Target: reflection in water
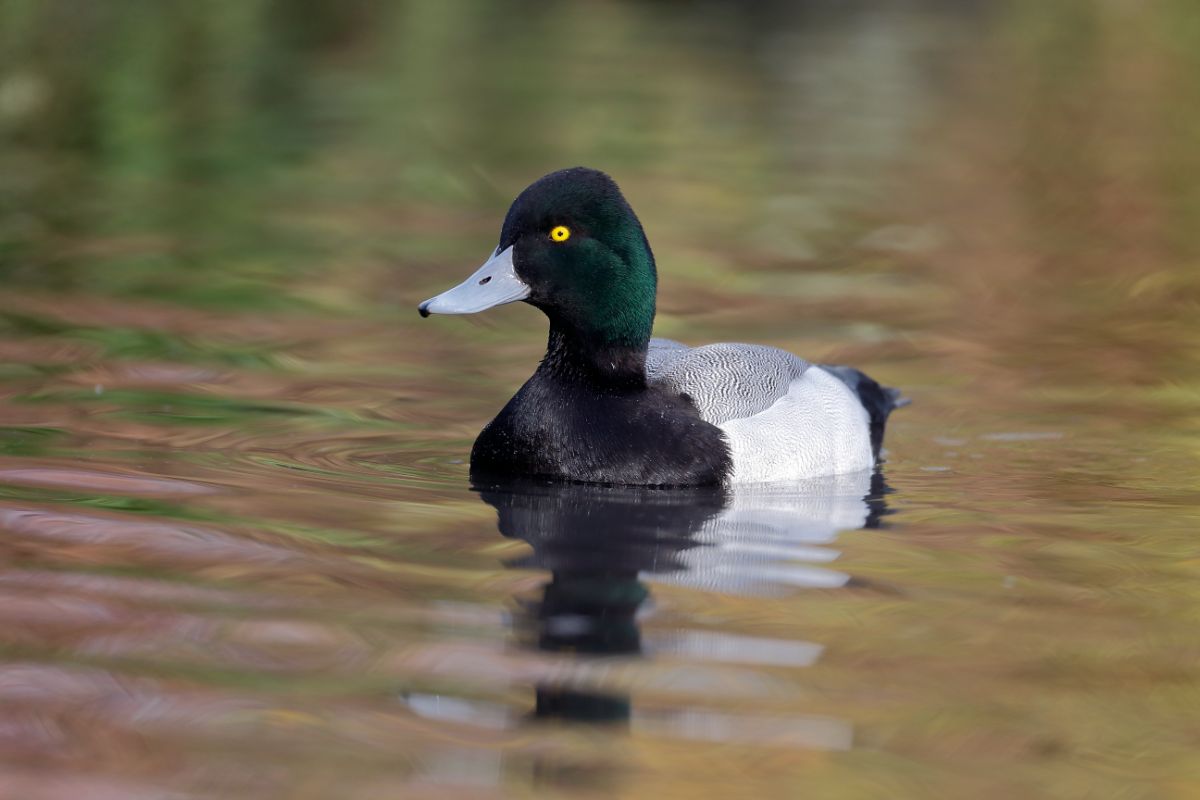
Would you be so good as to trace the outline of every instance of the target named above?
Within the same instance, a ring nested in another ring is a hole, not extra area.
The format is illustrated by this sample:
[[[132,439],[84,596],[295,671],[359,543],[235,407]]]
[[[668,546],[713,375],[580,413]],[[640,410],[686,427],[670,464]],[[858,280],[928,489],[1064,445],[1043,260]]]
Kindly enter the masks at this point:
[[[531,556],[509,564],[515,567],[548,569],[552,579],[544,585],[540,601],[529,603],[517,624],[525,641],[543,651],[603,655],[633,655],[643,652],[636,614],[650,594],[640,580],[641,572],[684,569],[683,552],[698,545],[692,535],[721,512],[726,497],[712,489],[656,490],[638,487],[614,488],[583,485],[525,486],[480,489],[482,498],[497,509],[500,533],[527,541],[534,548]],[[536,717],[582,721],[629,722],[631,710],[630,698],[542,685],[537,688]]]
[[[539,599],[525,603],[514,625],[523,644],[541,651],[613,658],[654,654],[662,657],[733,664],[796,667],[812,664],[822,651],[818,644],[678,629],[647,643],[639,623],[651,594],[643,581],[664,582],[724,593],[776,593],[791,587],[836,587],[845,584],[849,576],[825,566],[839,555],[829,547],[839,530],[877,525],[884,509],[882,476],[865,472],[780,486],[749,488],[728,494],[719,490],[519,484],[478,486],[482,499],[497,509],[500,533],[529,542],[533,553],[508,564],[516,568],[538,568],[551,572]],[[606,693],[542,682],[536,688],[535,718],[615,723],[666,736],[738,741],[768,738],[777,744],[842,749],[850,745],[850,727],[840,721],[814,718],[750,717],[689,708],[641,713],[634,709],[630,693]]]
[[[1196,554],[1200,301],[1200,26],[1195,3],[759,0],[520,3],[285,0],[173,3],[0,1],[0,797],[307,797],[588,796],[1178,797],[1197,770],[1195,630],[1200,604]],[[838,525],[878,524],[878,507],[833,502],[815,525],[777,498],[694,498],[669,512],[647,497],[607,516],[508,508],[506,525],[534,545],[525,570],[496,574],[496,551],[525,552],[524,543],[500,539],[456,460],[541,351],[525,311],[432,334],[407,309],[495,242],[495,210],[533,175],[578,162],[607,168],[639,198],[660,249],[662,333],[689,341],[762,341],[827,360],[857,363],[913,391],[920,410],[898,422],[888,477],[905,493],[904,537],[832,534]],[[608,726],[529,723],[539,685],[543,717],[583,716],[581,692]],[[741,743],[846,746],[851,723],[861,748],[833,759]],[[898,586],[897,594],[795,588],[836,585],[853,575]],[[532,580],[539,596],[518,618],[516,648],[505,611]],[[850,538],[855,558],[834,558]]]

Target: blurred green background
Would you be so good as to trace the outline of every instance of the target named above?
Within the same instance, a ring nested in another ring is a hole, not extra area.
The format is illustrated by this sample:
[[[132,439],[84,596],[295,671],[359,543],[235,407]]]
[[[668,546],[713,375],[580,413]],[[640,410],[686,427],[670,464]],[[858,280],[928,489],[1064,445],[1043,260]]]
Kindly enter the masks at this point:
[[[154,0],[0,0],[0,703],[18,709],[0,731],[0,795],[161,797],[163,786],[204,797],[454,796],[467,773],[482,796],[704,796],[1197,798],[1197,670],[1200,380],[1200,4],[1193,0],[542,0]],[[543,320],[519,304],[472,318],[418,320],[415,303],[461,280],[491,252],[510,199],[542,173],[579,163],[612,173],[644,222],[661,271],[657,333],[689,341],[738,340],[776,344],[818,361],[855,364],[916,400],[889,424],[885,529],[840,534],[836,567],[857,579],[847,588],[755,599],[656,583],[645,632],[682,640],[695,632],[824,645],[822,660],[803,669],[711,664],[698,653],[631,661],[610,672],[584,659],[565,674],[651,715],[678,716],[682,738],[528,727],[534,677],[569,668],[541,653],[512,651],[509,611],[544,573],[512,565],[525,550],[495,531],[495,513],[468,490],[465,460],[474,436],[532,370],[545,346]],[[855,745],[834,755],[764,744],[762,719],[784,712],[843,721]],[[418,719],[397,698],[413,689],[509,713],[511,728]],[[727,740],[687,724],[721,708],[753,737]],[[678,691],[665,677],[681,673],[746,691]]]
[[[371,305],[381,270],[471,254],[464,268],[487,253],[506,205],[518,189],[547,171],[579,163],[606,169],[631,188],[648,187],[634,202],[657,228],[672,225],[716,249],[806,259],[860,221],[844,217],[879,200],[884,174],[906,150],[938,87],[949,79],[936,60],[957,49],[983,4],[787,2],[322,2],[318,0],[241,0],[155,3],[3,0],[0,9],[0,265],[7,283],[50,290],[152,297],[199,306],[269,308],[304,300],[336,307]]]

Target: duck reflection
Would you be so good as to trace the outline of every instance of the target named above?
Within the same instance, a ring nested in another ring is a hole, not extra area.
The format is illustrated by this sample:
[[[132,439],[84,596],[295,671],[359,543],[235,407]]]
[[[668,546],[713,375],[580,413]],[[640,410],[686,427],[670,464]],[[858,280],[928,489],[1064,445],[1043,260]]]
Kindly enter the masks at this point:
[[[844,585],[850,577],[827,566],[839,554],[828,547],[842,530],[878,526],[888,510],[883,499],[887,489],[880,474],[865,472],[781,486],[745,488],[735,491],[522,483],[475,485],[483,500],[496,509],[501,534],[528,542],[533,552],[507,564],[512,568],[545,570],[551,573],[538,598],[521,603],[514,625],[519,640],[528,647],[547,652],[611,656],[637,656],[648,650],[685,659],[776,666],[815,661],[820,645],[714,634],[697,630],[661,636],[647,649],[639,623],[651,595],[646,583],[666,582],[726,593],[775,594],[796,586],[833,587]],[[536,718],[628,725],[633,717],[630,696],[540,684],[536,690]]]
[[[542,651],[616,656],[640,654],[643,648],[637,614],[650,595],[640,576],[645,572],[676,571],[687,569],[681,553],[699,545],[693,535],[723,510],[727,498],[722,491],[710,489],[657,490],[640,487],[617,488],[577,484],[563,485],[537,485],[525,483],[476,487],[483,500],[497,509],[499,531],[506,537],[522,539],[533,547],[531,555],[508,563],[513,568],[549,570],[552,579],[543,586],[540,599],[523,603],[515,622],[519,640]],[[631,713],[629,697],[538,686],[535,716],[593,722],[628,722]]]

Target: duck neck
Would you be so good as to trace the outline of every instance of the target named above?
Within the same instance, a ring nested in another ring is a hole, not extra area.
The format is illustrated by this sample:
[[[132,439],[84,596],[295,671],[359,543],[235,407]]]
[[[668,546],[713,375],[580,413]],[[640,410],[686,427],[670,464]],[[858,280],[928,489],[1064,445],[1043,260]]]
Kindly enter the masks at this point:
[[[537,371],[555,379],[575,383],[582,383],[603,391],[627,391],[646,389],[645,369],[648,341],[629,343],[595,342],[574,332],[552,324],[550,329],[546,354]]]

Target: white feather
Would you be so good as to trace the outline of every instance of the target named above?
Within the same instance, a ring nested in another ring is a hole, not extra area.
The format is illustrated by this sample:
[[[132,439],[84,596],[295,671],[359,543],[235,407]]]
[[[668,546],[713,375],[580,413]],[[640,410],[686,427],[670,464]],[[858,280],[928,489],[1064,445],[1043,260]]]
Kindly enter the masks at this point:
[[[704,420],[716,425],[741,417],[747,417],[765,410],[787,393],[789,384],[811,367],[809,363],[786,351],[768,346],[737,343],[718,343],[691,348],[672,340],[655,338],[651,340],[646,362],[647,379],[650,383],[667,387],[676,392],[687,394],[693,401]]]
[[[853,391],[841,380],[824,369],[777,348],[756,345],[723,343],[692,348],[669,339],[652,339],[647,359],[648,382],[690,395],[702,418],[720,428],[725,434],[733,458],[732,482],[740,484],[776,482],[843,474],[873,467],[869,414]]]
[[[717,426],[725,432],[732,456],[734,483],[762,483],[848,473],[872,467],[874,460],[870,441],[868,413],[853,393],[842,381],[819,367],[812,367],[790,384],[787,392],[766,410],[754,415],[725,422]]]

